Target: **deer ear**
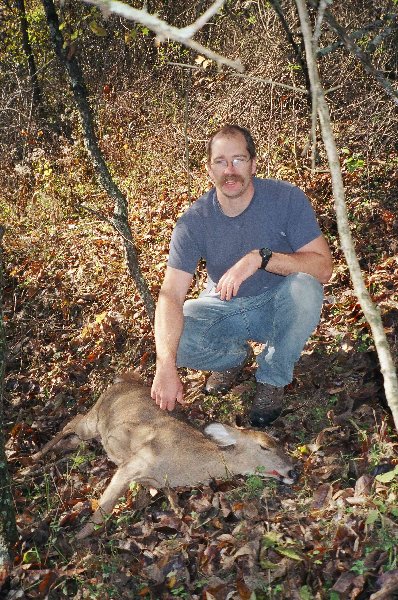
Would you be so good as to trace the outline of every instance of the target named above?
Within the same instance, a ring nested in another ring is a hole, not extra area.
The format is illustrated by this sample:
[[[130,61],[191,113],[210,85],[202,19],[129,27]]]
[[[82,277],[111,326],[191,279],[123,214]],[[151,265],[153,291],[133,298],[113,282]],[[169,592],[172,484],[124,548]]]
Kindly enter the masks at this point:
[[[230,446],[236,444],[236,438],[222,424],[218,423],[212,423],[205,428],[204,432],[209,436],[216,442],[218,446],[223,447]]]

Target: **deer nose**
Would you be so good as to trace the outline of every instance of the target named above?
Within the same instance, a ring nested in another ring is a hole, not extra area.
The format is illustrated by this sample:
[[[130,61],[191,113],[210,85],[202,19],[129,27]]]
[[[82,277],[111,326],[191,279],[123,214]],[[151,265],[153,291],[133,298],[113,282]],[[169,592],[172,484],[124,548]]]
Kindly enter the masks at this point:
[[[299,473],[296,469],[291,469],[288,473],[288,477],[292,479],[294,484],[295,483],[296,483],[299,478],[300,474]]]

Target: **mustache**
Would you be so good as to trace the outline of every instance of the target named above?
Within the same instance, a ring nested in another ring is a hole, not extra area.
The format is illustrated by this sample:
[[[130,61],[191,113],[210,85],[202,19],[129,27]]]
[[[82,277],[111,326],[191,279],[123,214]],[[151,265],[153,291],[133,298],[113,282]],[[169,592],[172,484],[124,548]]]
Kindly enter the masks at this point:
[[[242,183],[244,182],[244,180],[242,176],[238,174],[233,174],[235,175],[223,176],[222,179],[222,183],[224,184],[228,181],[234,181]]]

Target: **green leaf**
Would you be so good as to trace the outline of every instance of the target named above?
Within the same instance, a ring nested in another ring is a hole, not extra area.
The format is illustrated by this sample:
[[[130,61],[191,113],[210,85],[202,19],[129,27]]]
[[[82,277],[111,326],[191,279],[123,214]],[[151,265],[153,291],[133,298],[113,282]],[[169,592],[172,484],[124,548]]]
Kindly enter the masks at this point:
[[[262,569],[270,569],[268,570],[276,569],[278,566],[278,564],[276,564],[268,560],[264,559],[265,560],[260,560],[260,564]]]
[[[262,541],[262,545],[267,548],[269,548],[274,547],[279,540],[280,538],[280,534],[271,531],[264,535]]]
[[[299,592],[300,598],[300,600],[313,600],[313,596],[310,589],[307,585],[303,586],[302,586]]]
[[[40,563],[40,556],[39,552],[35,549],[31,549],[29,550],[23,554],[22,561],[24,564],[28,564],[33,562],[36,563]]]
[[[136,29],[132,29],[127,32],[126,32],[124,37],[126,45],[133,41],[137,38],[137,31]]]
[[[376,476],[376,480],[382,483],[389,483],[394,480],[394,479],[398,473],[398,465],[396,465],[394,469],[385,473]]]
[[[96,35],[100,37],[104,37],[107,36],[107,31],[100,25],[99,25],[97,21],[93,20],[89,23],[89,24],[91,31]]]
[[[371,525],[373,524],[379,519],[380,515],[379,511],[377,510],[372,510],[370,511],[369,512],[367,518],[365,522],[366,525]]]
[[[282,555],[292,559],[300,561],[304,559],[297,553],[297,552],[292,549],[288,548],[278,547],[274,549]]]

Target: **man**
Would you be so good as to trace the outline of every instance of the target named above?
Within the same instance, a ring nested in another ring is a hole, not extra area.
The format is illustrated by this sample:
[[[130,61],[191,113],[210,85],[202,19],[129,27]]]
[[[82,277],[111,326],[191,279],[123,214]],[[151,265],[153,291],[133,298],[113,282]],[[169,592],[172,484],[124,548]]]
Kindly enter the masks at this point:
[[[327,243],[320,230],[310,203],[302,191],[288,183],[256,178],[256,153],[253,140],[248,130],[235,125],[228,125],[216,132],[208,142],[207,171],[215,187],[189,207],[177,223],[172,236],[168,265],[156,308],[155,329],[157,363],[151,396],[162,409],[173,410],[176,401],[183,402],[183,387],[176,367],[183,366],[212,372],[205,386],[208,393],[224,392],[234,384],[242,369],[252,357],[248,340],[264,343],[264,350],[257,356],[256,391],[249,417],[252,426],[264,427],[277,418],[282,411],[284,386],[292,380],[294,367],[309,336],[318,324],[323,296],[322,284],[328,281],[332,272],[332,259]],[[198,299],[185,301],[199,258],[205,259],[208,276],[207,286]]]

